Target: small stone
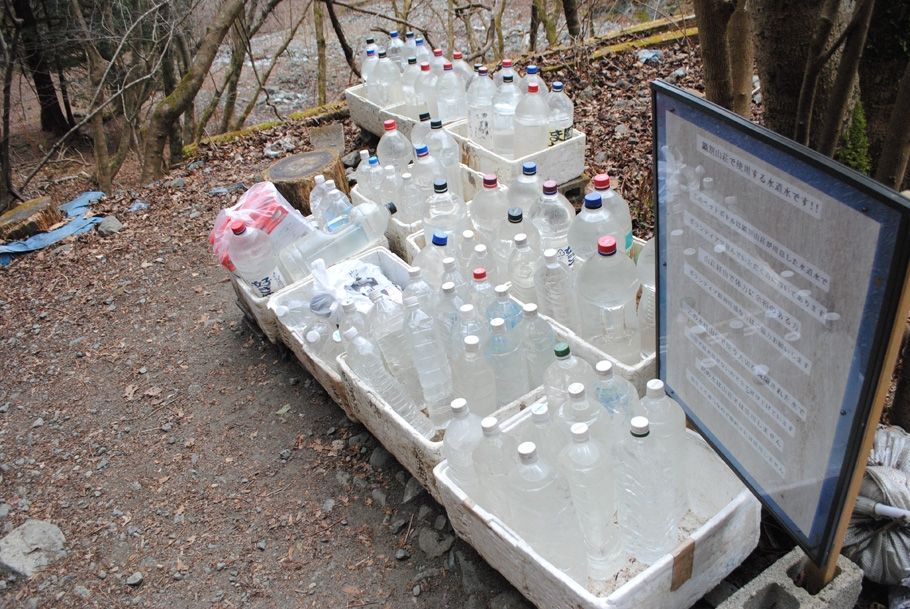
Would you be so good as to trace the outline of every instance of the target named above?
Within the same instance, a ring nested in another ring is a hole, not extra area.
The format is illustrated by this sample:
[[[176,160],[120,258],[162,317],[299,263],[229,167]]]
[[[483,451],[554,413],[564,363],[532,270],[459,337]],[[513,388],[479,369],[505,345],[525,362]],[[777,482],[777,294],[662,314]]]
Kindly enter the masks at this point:
[[[187,165],[187,170],[189,171],[193,171],[200,168],[205,164],[202,160],[195,160],[197,161],[193,161]]]
[[[439,514],[434,521],[433,528],[438,531],[442,531],[447,527],[448,521],[445,515]]]
[[[594,161],[598,163],[603,163],[607,161],[608,156],[606,152],[604,151],[600,151],[594,154]]]
[[[674,71],[665,78],[666,82],[671,83],[676,83],[680,79],[686,76],[687,72],[685,68],[679,68]]]
[[[183,188],[185,185],[185,179],[182,177],[178,177],[170,181],[169,186],[171,188]]]
[[[393,535],[399,534],[404,528],[407,524],[407,521],[403,519],[395,519],[389,526],[390,530]]]
[[[350,153],[342,157],[341,160],[345,168],[355,168],[359,164],[360,156],[358,150],[355,150]]]
[[[468,595],[479,593],[484,590],[484,585],[480,579],[474,562],[466,558],[463,552],[456,550],[454,553],[456,561],[461,571],[462,585],[465,594]]]
[[[396,560],[401,561],[407,560],[410,556],[409,552],[404,549],[398,549],[395,553]]]
[[[197,211],[199,210],[195,210],[189,213],[188,218],[191,219],[195,219],[201,216],[201,212]]]
[[[401,502],[403,504],[408,503],[425,491],[420,484],[414,477],[410,477],[406,483]]]
[[[415,585],[412,589],[412,593],[414,597],[418,597],[421,593],[421,587],[418,583],[418,585]]]
[[[321,510],[325,515],[331,512],[335,506],[336,503],[334,499],[328,498],[323,502]]]
[[[10,512],[12,507],[8,504],[4,502],[5,503],[0,503],[0,518],[6,518]]]
[[[132,491],[138,492],[142,490],[142,485],[137,481],[132,481],[129,486]]]
[[[137,587],[141,585],[144,581],[144,577],[142,573],[137,571],[135,572],[126,579],[126,584],[133,587]]]
[[[433,509],[426,505],[421,505],[418,510],[417,517],[417,521],[422,522],[426,520],[429,516],[433,514]]]
[[[6,570],[29,577],[36,571],[48,565],[66,554],[64,547],[65,538],[60,528],[50,522],[34,519],[28,519],[21,525],[13,530],[0,540],[0,571]]]
[[[454,536],[441,534],[429,527],[422,527],[419,532],[418,537],[418,545],[423,552],[430,558],[437,558],[445,554],[451,547],[455,540]]]
[[[257,543],[256,547],[261,551],[265,551],[267,546],[267,543],[265,539],[260,539]]]
[[[45,423],[43,418],[39,417],[40,418],[35,419],[30,427],[35,428],[42,427]]]
[[[96,574],[96,578],[97,577],[102,580],[106,579],[107,575],[106,571],[102,569],[103,570],[99,570]]]
[[[91,592],[85,587],[80,585],[76,585],[73,589],[74,594],[83,599],[87,599],[91,596]]]
[[[358,447],[366,443],[370,437],[367,432],[363,432],[352,436],[348,439],[348,447]]]
[[[335,476],[338,483],[343,486],[348,486],[351,482],[351,475],[348,471],[344,470],[337,470]]]
[[[297,377],[290,377],[288,381],[289,386],[295,386],[299,384],[301,380]]]
[[[104,237],[110,236],[122,230],[123,225],[114,215],[107,215],[97,226],[97,231]]]
[[[489,609],[531,609],[531,605],[516,591],[510,590],[501,593],[492,598],[489,603]]]
[[[283,461],[287,461],[290,459],[291,455],[292,454],[290,449],[283,449],[279,454],[279,458]]]
[[[629,127],[625,124],[621,123],[615,127],[614,132],[615,136],[620,138],[628,136],[631,131]]]
[[[384,467],[389,463],[391,456],[387,450],[381,446],[377,446],[371,453],[368,461],[370,466],[376,469],[380,469]]]
[[[375,488],[371,493],[373,500],[378,504],[383,507],[386,505],[387,499],[386,493],[379,488]]]

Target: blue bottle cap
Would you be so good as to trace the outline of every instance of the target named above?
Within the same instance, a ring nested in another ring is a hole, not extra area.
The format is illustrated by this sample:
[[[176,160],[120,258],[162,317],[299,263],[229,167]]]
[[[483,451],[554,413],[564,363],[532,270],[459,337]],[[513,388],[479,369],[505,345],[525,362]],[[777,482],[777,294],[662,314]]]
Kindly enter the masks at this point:
[[[602,197],[600,193],[596,192],[592,192],[585,195],[584,200],[584,207],[587,209],[598,209],[602,207]]]
[[[447,245],[448,237],[447,233],[441,232],[434,232],[432,239],[432,244],[438,246],[443,246]]]
[[[416,155],[419,157],[424,156],[428,154],[428,146],[426,145],[420,145],[415,148]]]
[[[537,74],[538,72],[538,68],[537,66],[532,64],[532,65],[527,66],[526,71],[527,74]]]
[[[367,55],[370,56],[372,56],[376,54],[376,53],[375,49],[368,49],[367,51]]]
[[[424,39],[421,37],[417,37],[415,40],[416,45],[423,45],[424,43]]]
[[[398,38],[399,36],[399,34],[397,30],[393,30],[389,34],[391,38]]]
[[[379,163],[378,157],[374,155],[369,157],[368,161],[370,165],[378,165]]]
[[[410,31],[406,32],[406,38],[407,38],[411,39],[415,37],[415,33],[413,31]]]
[[[557,81],[553,83],[552,84],[552,89],[555,93],[556,92],[562,91],[564,86],[562,82],[558,81]]]
[[[522,173],[525,175],[536,175],[537,171],[537,166],[535,162],[525,162],[522,166]]]

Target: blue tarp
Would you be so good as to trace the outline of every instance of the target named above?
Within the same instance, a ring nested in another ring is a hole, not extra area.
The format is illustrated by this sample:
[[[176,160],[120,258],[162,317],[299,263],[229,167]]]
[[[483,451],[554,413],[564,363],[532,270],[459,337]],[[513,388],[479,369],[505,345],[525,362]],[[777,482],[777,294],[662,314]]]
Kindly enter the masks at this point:
[[[81,194],[73,200],[59,207],[71,220],[65,225],[53,230],[35,235],[23,240],[15,241],[0,246],[0,266],[6,266],[12,261],[13,255],[45,248],[71,235],[86,232],[103,220],[103,216],[86,217],[89,207],[95,202],[104,196],[104,192],[90,191]]]

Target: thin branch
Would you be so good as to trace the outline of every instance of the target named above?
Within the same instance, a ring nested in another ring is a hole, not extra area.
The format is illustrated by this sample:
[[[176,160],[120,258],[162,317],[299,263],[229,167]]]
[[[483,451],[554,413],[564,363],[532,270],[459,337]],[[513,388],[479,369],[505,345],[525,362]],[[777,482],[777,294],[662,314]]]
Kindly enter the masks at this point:
[[[407,20],[369,9],[360,8],[360,7],[336,0],[332,0],[331,4],[343,7],[356,12],[382,18],[399,24],[400,25],[405,25],[414,30],[421,31],[426,42],[431,48],[436,48],[429,34],[426,29]]]

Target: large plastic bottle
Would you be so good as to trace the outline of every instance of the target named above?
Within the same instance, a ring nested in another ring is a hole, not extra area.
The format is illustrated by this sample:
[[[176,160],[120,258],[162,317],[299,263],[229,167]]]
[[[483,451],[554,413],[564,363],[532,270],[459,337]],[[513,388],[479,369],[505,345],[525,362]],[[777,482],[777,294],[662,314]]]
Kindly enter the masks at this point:
[[[365,91],[366,97],[372,101],[371,95],[371,82],[373,73],[378,62],[378,58],[375,49],[371,48],[367,48],[365,57],[364,57],[361,69],[361,77],[365,84]]]
[[[520,232],[514,239],[515,246],[508,263],[508,275],[512,285],[511,290],[515,298],[525,303],[536,301],[535,272],[539,257],[539,253],[532,250],[528,242],[528,236]]]
[[[386,52],[389,59],[398,67],[399,71],[403,70],[404,54],[404,43],[401,39],[397,30],[392,30],[389,34],[389,43]]]
[[[559,454],[568,442],[568,437],[564,434],[565,431],[545,401],[536,403],[531,406],[531,426],[521,434],[520,439],[534,442],[540,452],[548,462],[558,463]]]
[[[384,108],[403,102],[401,72],[399,66],[387,56],[384,51],[378,51],[378,60],[367,84],[368,97],[377,105]]]
[[[425,61],[420,63],[420,74],[417,76],[415,88],[416,94],[416,105],[420,113],[427,112],[432,116],[438,116],[438,109],[436,101],[436,90],[438,78],[432,71],[429,63]]]
[[[449,191],[446,180],[438,179],[434,181],[434,194],[428,198],[423,220],[425,234],[429,233],[433,234],[442,232],[448,235],[450,239],[457,239],[458,235],[467,227],[467,214],[465,202],[460,196],[453,192]]]
[[[552,91],[547,96],[547,105],[549,109],[549,146],[555,145],[560,142],[569,140],[573,136],[574,116],[574,105],[570,98],[566,95],[563,89],[563,83],[558,81],[553,83]]]
[[[373,304],[368,317],[369,335],[379,348],[388,369],[392,374],[403,383],[409,386],[408,379],[417,375],[411,360],[402,347],[406,342],[404,327],[405,315],[404,308],[389,296],[379,290],[372,290],[369,295]]]
[[[405,102],[405,114],[412,118],[419,118],[420,113],[427,111],[419,107],[416,85],[420,72],[420,67],[415,56],[409,56],[403,65],[402,78],[402,96]]]
[[[449,188],[453,193],[462,196],[462,183],[460,163],[461,154],[458,144],[450,134],[442,128],[442,120],[432,120],[431,125],[431,131],[427,138],[427,144],[433,157],[439,160],[446,172],[446,180]]]
[[[454,70],[462,80],[465,92],[467,90],[470,82],[474,76],[474,72],[465,60],[461,51],[454,51],[452,62]]]
[[[475,496],[478,491],[478,480],[473,461],[473,452],[480,443],[483,435],[481,427],[481,418],[472,412],[468,402],[463,398],[455,398],[450,405],[451,419],[444,434],[442,451],[448,463],[450,479],[470,496]]]
[[[369,187],[367,183],[367,176],[370,169],[369,162],[370,155],[368,150],[364,149],[359,151],[359,160],[354,175],[356,184],[361,192],[364,192],[365,196],[369,196],[368,191]],[[312,208],[312,192],[311,194],[311,210]]]
[[[416,161],[410,171],[414,178],[415,183],[421,190],[424,194],[424,199],[428,198],[433,193],[434,187],[434,182],[438,179],[445,179],[447,173],[441,162],[430,154],[428,145],[420,145],[415,148],[416,156]]]
[[[532,389],[543,384],[545,372],[555,360],[553,349],[557,340],[552,326],[538,315],[538,306],[534,303],[526,303],[523,307],[523,317],[519,327],[523,349],[526,355],[529,375],[529,384]]]
[[[514,69],[513,66],[513,60],[506,58],[501,61],[501,69],[496,72],[493,78],[495,84],[498,89],[502,85],[506,76],[511,76],[515,84],[520,87],[522,84],[522,79]]]
[[[599,416],[603,410],[596,401],[589,399],[584,384],[575,382],[568,385],[568,400],[558,409],[558,418],[567,435],[572,424],[579,423],[584,423],[598,433],[601,426]]]
[[[642,290],[637,309],[638,320],[641,337],[641,358],[647,358],[654,354],[657,346],[656,325],[657,306],[656,301],[656,261],[654,240],[652,237],[645,245],[640,252],[636,266]]]
[[[582,263],[595,255],[598,237],[605,235],[612,235],[618,244],[623,242],[625,230],[618,219],[607,209],[603,206],[601,194],[595,191],[584,195],[584,205],[581,211],[572,221],[568,236],[569,245],[571,246],[577,262]]]
[[[448,347],[449,353],[453,355],[453,359],[458,359],[463,355],[465,346],[464,339],[468,336],[476,336],[479,340],[479,345],[484,346],[489,336],[489,324],[477,312],[475,307],[468,302],[460,307],[458,321],[452,333],[451,343]]]
[[[312,214],[318,207],[322,199],[328,191],[328,187],[326,185],[326,180],[324,175],[320,174],[314,177],[314,187],[310,192],[309,199],[310,213]],[[368,151],[360,151],[361,161],[362,163],[368,156]]]
[[[651,378],[646,385],[646,393],[640,404],[641,410],[650,422],[650,431],[658,445],[658,451],[661,457],[660,462],[664,467],[664,475],[668,476],[668,485],[674,488],[674,500],[671,509],[677,518],[681,518],[688,508],[688,503],[685,482],[685,470],[684,466],[686,450],[688,443],[686,437],[686,416],[680,405],[666,394],[663,381]]]
[[[227,253],[235,268],[236,274],[249,284],[261,296],[268,296],[284,287],[288,283],[277,267],[278,259],[267,234],[254,227],[249,227],[241,220],[235,220],[230,223],[231,238],[228,244]]]
[[[462,340],[462,349],[456,362],[454,378],[455,382],[454,393],[465,397],[472,406],[472,411],[479,416],[487,416],[496,411],[497,407],[495,377],[493,370],[480,348],[480,338],[475,335],[467,335]]]
[[[433,291],[429,284],[423,279],[421,267],[413,266],[408,271],[408,283],[404,288],[402,294],[402,298],[414,297],[418,300],[421,306],[425,308],[432,305]]]
[[[597,174],[593,179],[594,191],[601,194],[603,205],[624,229],[621,237],[617,239],[618,245],[622,245],[623,251],[631,254],[633,243],[633,228],[629,204],[616,190],[612,188],[609,174]]]
[[[415,149],[426,144],[429,149],[428,137],[431,129],[431,118],[430,113],[425,111],[419,114],[418,121],[412,128],[410,136],[410,140]]]
[[[400,176],[401,180],[400,189],[396,198],[398,210],[398,216],[401,221],[408,224],[414,223],[420,221],[423,217],[426,200],[425,194],[416,183],[411,173],[407,172]]]
[[[506,221],[498,226],[498,230],[495,240],[492,241],[493,251],[498,266],[504,274],[508,273],[511,257],[515,247],[514,239],[519,234],[525,234],[528,245],[534,253],[540,253],[540,236],[536,227],[528,218],[522,209],[518,207],[512,207],[507,210]]]
[[[380,191],[380,201],[398,201],[401,193],[402,179],[395,166],[391,165],[383,167],[383,178]]]
[[[341,301],[342,313],[339,325],[339,329],[342,334],[349,328],[354,327],[364,336],[368,336],[368,322],[365,314],[358,309],[355,301],[351,298],[346,298]]]
[[[596,381],[593,387],[591,398],[597,401],[603,409],[600,417],[603,424],[600,430],[600,440],[612,450],[621,444],[627,433],[632,416],[639,411],[639,398],[636,388],[631,382],[614,372],[613,364],[608,360],[601,360],[596,363],[595,367]],[[617,460],[622,456],[616,453]]]
[[[564,342],[555,344],[554,353],[557,359],[545,370],[543,382],[548,404],[552,413],[558,413],[563,406],[568,400],[568,387],[573,383],[581,383],[584,387],[592,386],[595,380],[594,371],[590,364],[584,360],[573,355],[568,344]]]
[[[313,321],[304,334],[304,342],[307,350],[311,354],[323,360],[328,364],[334,365],[335,360],[342,351],[341,336],[332,318],[334,299],[329,302],[313,299],[310,304],[310,310],[313,317]]]
[[[473,269],[470,266],[469,262],[473,253],[474,247],[479,243],[477,236],[473,230],[467,229],[462,232],[461,237],[456,246],[455,251],[455,257],[458,263],[458,266],[464,276],[469,278]]]
[[[497,262],[485,244],[479,243],[474,246],[474,251],[467,265],[475,271],[480,268],[484,270],[484,277],[488,279],[492,282],[500,280],[500,275]],[[472,273],[476,280],[476,273]]]
[[[532,83],[537,83],[540,93],[544,94],[544,96],[550,92],[544,80],[542,79],[539,68],[537,65],[532,64],[527,66],[524,81],[524,89],[526,90],[527,86]]]
[[[432,49],[432,57],[429,63],[430,63],[432,72],[437,76],[437,78],[441,77],[444,68],[444,64],[448,62],[444,55],[443,50],[439,48]]]
[[[582,266],[578,275],[577,288],[582,337],[621,362],[633,365],[641,360],[641,345],[637,319],[636,298],[639,282],[634,264],[629,257],[618,253],[615,240],[612,236],[603,236],[598,241],[598,255],[593,257]]]
[[[470,285],[473,305],[481,316],[485,316],[488,307],[493,303],[495,296],[493,286],[488,277],[487,272],[485,267],[475,267],[472,272],[472,281]]]
[[[354,327],[349,327],[343,334],[346,344],[346,360],[349,367],[379,396],[394,410],[413,426],[416,431],[425,437],[432,438],[436,431],[430,421],[411,398],[397,376],[385,368],[378,348]]]
[[[522,164],[522,172],[508,186],[507,196],[509,209],[515,207],[522,209],[525,213],[529,212],[540,196],[543,183],[537,171],[537,166],[535,162],[530,161]]]
[[[448,247],[448,235],[443,232],[433,233],[430,243],[419,252],[413,260],[413,264],[421,268],[424,279],[434,293],[441,287],[443,270],[443,260],[450,255]]]
[[[404,56],[408,58],[413,56],[416,60],[417,55],[416,34],[412,31],[407,31],[405,34],[405,43]]]
[[[495,175],[488,174],[483,176],[483,188],[475,194],[471,207],[471,220],[474,229],[484,242],[491,243],[498,239],[499,230],[506,217],[509,205],[506,193],[500,189]]]
[[[539,263],[535,273],[535,289],[537,296],[536,301],[540,308],[540,312],[548,316],[564,326],[574,331],[579,327],[575,298],[572,284],[573,280],[572,273],[566,265],[558,259],[557,250],[552,248],[544,250],[542,259]]]
[[[542,249],[556,249],[558,258],[563,259],[570,268],[574,263],[574,254],[568,242],[568,232],[575,215],[575,210],[565,197],[558,191],[556,181],[548,180],[543,183],[541,194],[532,206],[528,216],[537,229],[540,235]]]
[[[631,419],[630,432],[624,443],[624,457],[620,464],[622,491],[617,498],[618,515],[626,549],[635,559],[646,565],[652,564],[674,548],[677,542],[677,522],[673,509],[667,509],[674,503],[674,487],[667,483],[658,439],[650,434],[649,423],[647,417],[637,416]]]
[[[506,330],[511,332],[520,322],[523,314],[521,306],[511,299],[510,290],[508,284],[500,284],[494,287],[495,298],[486,311],[487,318],[491,320],[497,318],[502,318],[505,322],[505,326]]]
[[[452,63],[446,61],[443,65],[443,72],[439,79],[437,89],[437,117],[443,122],[452,122],[466,117],[466,95],[464,82],[461,77],[454,69]]]
[[[497,399],[497,405],[501,407],[506,405],[528,393],[529,389],[526,362],[519,343],[516,333],[506,332],[506,322],[501,318],[494,318],[490,323],[490,336],[486,345],[485,354],[494,373]]]
[[[361,167],[358,167],[357,185],[359,190],[362,195],[373,200],[378,199],[381,186],[382,168],[379,163],[379,159],[375,156],[369,156],[361,171]]]
[[[329,180],[325,182],[327,191],[319,201],[318,208],[311,210],[318,224],[326,233],[335,234],[350,222],[350,215],[353,207],[347,195],[337,189],[334,180]]]
[[[438,339],[432,314],[423,309],[415,298],[407,298],[404,304],[406,313],[405,326],[406,343],[402,346],[410,352],[413,366],[416,372],[428,414],[436,429],[443,429],[448,423],[450,415],[448,404],[451,399],[453,387],[450,367],[445,350]]]
[[[587,557],[587,573],[589,578],[598,582],[606,582],[622,565],[623,554],[622,537],[616,518],[616,490],[615,461],[611,459],[607,449],[591,435],[589,427],[584,423],[575,423],[570,427],[571,441],[561,453],[559,462],[560,468],[568,483],[573,504],[584,541]]]
[[[487,68],[481,67],[467,90],[467,106],[468,128],[469,137],[479,145],[489,149],[492,143],[492,123],[493,99],[497,90],[496,85],[490,77]]]
[[[499,87],[493,99],[493,126],[492,130],[493,142],[493,151],[508,158],[514,158],[514,118],[516,108],[521,99],[522,93],[513,82],[511,75],[505,75],[503,84]]]
[[[547,148],[549,144],[549,122],[550,114],[546,99],[535,81],[527,84],[527,92],[516,107],[514,119],[514,156],[518,158],[526,156]]]
[[[492,416],[487,416],[481,420],[482,438],[471,455],[481,491],[475,501],[506,523],[510,522],[509,499],[509,478],[517,449],[516,441],[502,432],[498,419]]]
[[[434,306],[433,311],[437,324],[439,339],[448,353],[448,348],[451,343],[451,338],[459,317],[459,310],[462,305],[466,304],[457,293],[454,282],[449,281],[443,283]],[[446,260],[454,260],[450,258]]]
[[[408,166],[414,159],[413,149],[407,138],[397,129],[397,125],[395,119],[388,119],[383,122],[384,132],[377,146],[377,155],[382,166],[394,165],[400,174],[408,171]]]
[[[470,289],[461,271],[457,260],[450,256],[443,259],[443,274],[441,278],[442,285],[448,282],[453,283],[455,292],[464,304],[471,301]]]
[[[426,44],[424,39],[418,36],[415,40],[416,47],[415,54],[417,58],[418,64],[429,63],[432,58],[432,53]]]

